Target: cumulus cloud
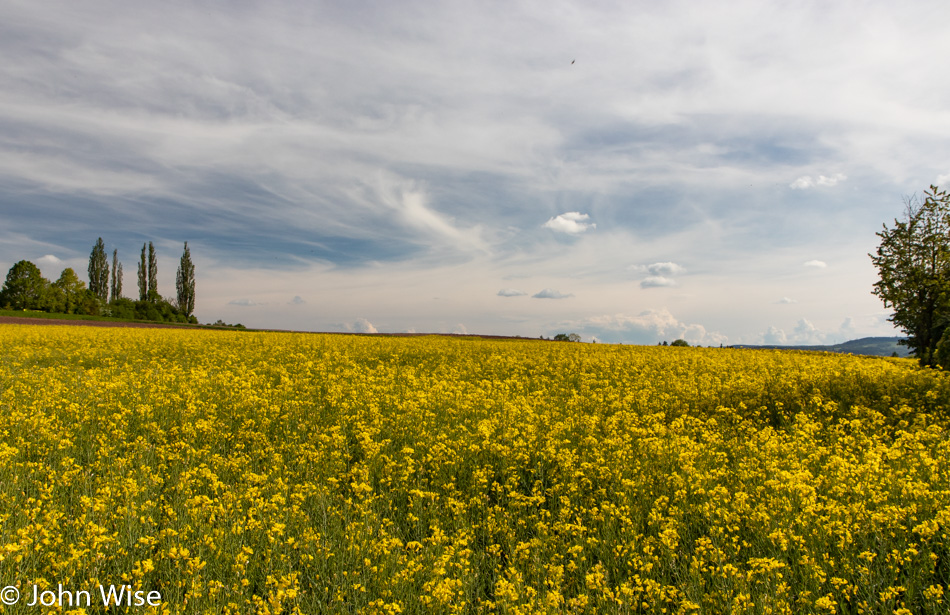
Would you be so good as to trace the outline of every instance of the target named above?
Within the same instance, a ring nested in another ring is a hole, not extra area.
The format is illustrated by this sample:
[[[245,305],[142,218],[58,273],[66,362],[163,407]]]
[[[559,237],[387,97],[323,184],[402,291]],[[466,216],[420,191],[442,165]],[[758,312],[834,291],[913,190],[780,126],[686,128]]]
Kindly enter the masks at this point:
[[[562,299],[574,296],[571,294],[566,294],[556,290],[547,288],[533,295],[533,298],[550,299]]]
[[[656,276],[670,276],[680,274],[685,272],[685,268],[674,262],[658,262],[647,266],[646,269],[649,274]]]
[[[63,261],[54,255],[48,254],[37,259],[37,263],[39,266],[48,265],[59,265],[63,263]]]
[[[300,296],[295,296],[292,300],[287,303],[290,305],[305,305],[307,301],[303,300]]]
[[[802,264],[806,267],[817,268],[822,269],[827,267],[827,265],[824,261],[816,260],[811,260]]]
[[[833,186],[842,181],[847,179],[846,175],[841,173],[837,173],[831,176],[818,175],[817,179],[814,179],[810,176],[802,176],[798,178],[789,185],[791,189],[808,189],[817,186]]]
[[[774,345],[783,345],[787,343],[787,337],[784,331],[773,326],[770,326],[768,330],[763,335],[763,340],[765,344]]]
[[[555,231],[570,234],[579,234],[596,227],[596,224],[586,222],[589,218],[589,214],[584,214],[577,212],[569,212],[559,215],[548,220],[542,227],[549,228]]]
[[[686,272],[685,268],[678,264],[673,262],[666,261],[653,263],[649,265],[640,265],[632,267],[633,270],[650,274],[645,279],[640,282],[641,288],[672,287],[677,285],[676,281],[670,277]]]
[[[374,334],[379,332],[374,325],[365,318],[360,318],[348,328],[353,331],[360,333]]]
[[[793,340],[798,344],[802,344],[806,345],[813,344],[823,344],[825,340],[823,335],[811,322],[804,318],[798,321],[793,332]]]
[[[620,342],[642,344],[653,344],[663,340],[671,341],[680,338],[684,339],[693,344],[716,345],[726,343],[727,337],[719,333],[707,331],[703,325],[696,323],[683,323],[665,308],[644,311],[636,315],[621,314],[605,315],[590,317],[579,323],[569,323],[570,328],[578,330],[587,336],[608,342]]]
[[[526,295],[527,293],[521,290],[513,289],[507,288],[509,289],[502,289],[498,291],[497,295],[503,297],[513,297]]]
[[[453,328],[452,333],[457,334],[463,335],[467,335],[468,331],[464,324],[459,323]]]
[[[775,302],[775,303],[780,304],[793,304],[797,303],[797,300],[786,297],[783,296],[782,298]]]

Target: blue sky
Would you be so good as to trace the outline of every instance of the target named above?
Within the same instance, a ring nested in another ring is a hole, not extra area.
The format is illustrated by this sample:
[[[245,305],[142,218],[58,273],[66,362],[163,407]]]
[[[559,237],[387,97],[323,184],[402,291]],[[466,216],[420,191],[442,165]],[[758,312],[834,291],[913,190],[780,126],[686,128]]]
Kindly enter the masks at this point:
[[[0,268],[31,259],[53,280],[67,265],[84,274],[91,247],[100,235],[123,261],[125,294],[135,294],[135,267],[142,242],[153,241],[159,250],[160,292],[171,297],[183,242],[188,240],[197,269],[197,317],[255,326],[322,331],[447,332],[544,336],[571,331],[605,342],[650,343],[683,337],[694,343],[829,343],[863,336],[894,334],[883,305],[870,292],[877,275],[869,260],[882,224],[902,215],[903,199],[950,178],[950,85],[945,83],[950,42],[943,32],[950,6],[940,2],[785,3],[611,2],[402,3],[34,2],[3,0],[0,11]]]

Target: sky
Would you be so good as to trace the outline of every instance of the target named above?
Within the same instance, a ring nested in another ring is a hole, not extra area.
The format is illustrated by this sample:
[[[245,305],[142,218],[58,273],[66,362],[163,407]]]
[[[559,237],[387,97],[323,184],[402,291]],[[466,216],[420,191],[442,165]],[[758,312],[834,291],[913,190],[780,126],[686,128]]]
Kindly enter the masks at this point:
[[[880,300],[871,293],[877,274],[868,255],[878,244],[877,232],[903,214],[905,200],[950,180],[949,4],[945,2],[557,2],[284,2],[0,1],[0,267],[30,259],[53,281],[68,266],[84,277],[97,237],[123,262],[125,296],[137,296],[135,271],[143,242],[153,241],[159,256],[159,292],[174,298],[176,269],[186,240],[196,267],[196,315],[201,322],[223,321],[254,327],[317,331],[466,333],[534,337],[576,332],[587,342],[649,344],[683,338],[693,344],[819,344],[896,333]]]

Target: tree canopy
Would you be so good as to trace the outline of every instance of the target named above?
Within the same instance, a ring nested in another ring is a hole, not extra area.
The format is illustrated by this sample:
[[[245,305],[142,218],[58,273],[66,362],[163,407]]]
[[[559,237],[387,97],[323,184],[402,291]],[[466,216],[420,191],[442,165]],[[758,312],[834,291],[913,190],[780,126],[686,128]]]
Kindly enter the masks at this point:
[[[950,323],[950,194],[931,185],[922,203],[917,198],[906,199],[903,220],[894,220],[894,225],[877,233],[881,240],[875,255],[869,255],[879,272],[879,281],[875,283],[873,293],[882,299],[886,307],[894,310],[889,320],[903,330],[907,337],[902,342],[911,349],[923,365],[934,365],[937,345]]]
[[[44,309],[44,304],[47,298],[49,283],[42,275],[41,271],[33,262],[22,260],[14,264],[8,272],[3,288],[0,292],[0,305],[7,306],[13,309]]]
[[[191,259],[190,252],[187,241],[184,244],[184,248],[176,278],[176,284],[178,308],[188,317],[193,313],[195,304],[195,269]]]
[[[89,288],[99,299],[103,303],[107,303],[109,299],[109,269],[104,240],[100,237],[94,246],[90,255],[88,268],[89,282]]]

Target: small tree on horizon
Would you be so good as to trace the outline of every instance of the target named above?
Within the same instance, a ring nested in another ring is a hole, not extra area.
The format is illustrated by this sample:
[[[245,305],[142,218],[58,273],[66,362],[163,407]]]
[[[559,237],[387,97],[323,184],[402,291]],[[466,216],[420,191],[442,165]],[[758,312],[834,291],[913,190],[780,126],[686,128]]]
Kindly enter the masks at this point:
[[[103,303],[107,303],[109,298],[109,267],[104,243],[101,237],[99,237],[91,253],[88,266],[89,284],[89,288],[99,299]]]
[[[191,316],[194,310],[195,304],[195,269],[190,256],[190,251],[186,240],[184,244],[184,248],[176,278],[176,284],[178,307],[186,316]]]

